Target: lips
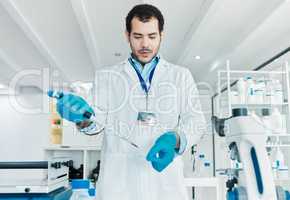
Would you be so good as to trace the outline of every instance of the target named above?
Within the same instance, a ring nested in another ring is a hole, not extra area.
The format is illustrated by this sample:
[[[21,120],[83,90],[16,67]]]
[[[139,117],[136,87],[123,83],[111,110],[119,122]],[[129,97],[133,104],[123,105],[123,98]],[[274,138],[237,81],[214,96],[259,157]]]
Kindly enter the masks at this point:
[[[148,57],[150,53],[141,53],[140,55],[143,57]]]
[[[144,57],[146,57],[152,52],[150,51],[140,51],[139,54]]]
[[[152,53],[152,51],[148,49],[141,49],[143,50],[139,50],[140,55],[141,54],[145,54]]]

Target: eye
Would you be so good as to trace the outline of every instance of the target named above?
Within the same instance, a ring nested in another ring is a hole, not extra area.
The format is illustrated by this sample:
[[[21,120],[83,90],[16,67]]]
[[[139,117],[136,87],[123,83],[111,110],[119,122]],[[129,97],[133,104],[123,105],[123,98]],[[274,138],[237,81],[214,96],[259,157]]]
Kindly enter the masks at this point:
[[[148,38],[152,39],[156,39],[156,36],[151,36]]]
[[[133,37],[136,39],[141,39],[143,37],[137,36]]]

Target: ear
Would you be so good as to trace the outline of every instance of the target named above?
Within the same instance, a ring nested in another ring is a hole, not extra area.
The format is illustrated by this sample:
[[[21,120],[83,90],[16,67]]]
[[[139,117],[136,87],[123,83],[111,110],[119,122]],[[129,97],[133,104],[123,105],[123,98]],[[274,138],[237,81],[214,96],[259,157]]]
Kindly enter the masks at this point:
[[[164,31],[161,31],[160,36],[161,41],[162,40],[164,36]]]
[[[125,34],[125,36],[128,43],[130,42],[130,35],[128,31],[126,29]]]

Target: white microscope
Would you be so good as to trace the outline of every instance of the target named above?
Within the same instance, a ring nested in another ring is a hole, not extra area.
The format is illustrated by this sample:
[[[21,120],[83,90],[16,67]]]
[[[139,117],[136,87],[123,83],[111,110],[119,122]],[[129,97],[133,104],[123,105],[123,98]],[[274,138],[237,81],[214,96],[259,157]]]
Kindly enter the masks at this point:
[[[232,115],[230,118],[222,119],[215,117],[212,118],[216,131],[221,136],[225,136],[231,152],[231,159],[242,163],[242,170],[234,170],[228,169],[226,173],[230,179],[227,182],[228,191],[227,194],[227,200],[286,200],[290,199],[289,192],[284,190],[279,186],[275,187],[274,179],[271,167],[271,163],[266,150],[266,143],[267,137],[265,133],[265,126],[258,116],[253,115],[249,115],[246,108],[236,108],[232,110]],[[226,127],[227,131],[223,131]]]

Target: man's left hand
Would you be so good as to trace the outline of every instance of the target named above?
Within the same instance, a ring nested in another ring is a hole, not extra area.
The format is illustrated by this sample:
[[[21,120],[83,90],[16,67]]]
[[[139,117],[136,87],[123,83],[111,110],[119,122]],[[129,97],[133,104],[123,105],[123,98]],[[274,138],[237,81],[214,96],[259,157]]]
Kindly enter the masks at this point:
[[[146,157],[147,161],[151,162],[153,168],[159,172],[160,172],[166,168],[173,160],[175,156],[176,147],[178,142],[177,135],[175,132],[170,131],[165,133],[158,138],[153,146],[150,150]]]

